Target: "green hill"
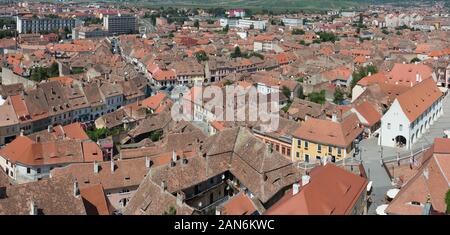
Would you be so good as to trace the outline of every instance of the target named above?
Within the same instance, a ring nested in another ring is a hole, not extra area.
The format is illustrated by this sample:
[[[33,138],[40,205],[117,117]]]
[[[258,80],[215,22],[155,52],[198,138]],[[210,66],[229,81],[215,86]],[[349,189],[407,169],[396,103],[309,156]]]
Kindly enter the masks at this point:
[[[219,7],[226,8],[239,8],[280,10],[293,9],[310,9],[317,10],[340,9],[345,9],[365,6],[368,2],[372,2],[375,0],[369,0],[365,1],[361,0],[110,0],[106,2],[126,2],[129,4],[136,4],[151,7],[161,7],[159,6],[168,7],[187,7],[210,8],[215,8]]]

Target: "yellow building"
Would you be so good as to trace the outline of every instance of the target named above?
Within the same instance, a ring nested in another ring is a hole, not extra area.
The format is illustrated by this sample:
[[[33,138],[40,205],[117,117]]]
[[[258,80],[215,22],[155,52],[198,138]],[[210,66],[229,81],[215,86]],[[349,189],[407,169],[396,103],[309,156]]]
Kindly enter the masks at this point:
[[[309,118],[295,131],[292,142],[292,161],[300,161],[313,162],[329,157],[333,161],[337,161],[350,156],[354,146],[354,140],[360,136],[363,131],[363,127],[361,126],[357,117],[355,114],[351,114],[344,118],[342,122],[337,121],[337,119],[334,115],[333,120]]]

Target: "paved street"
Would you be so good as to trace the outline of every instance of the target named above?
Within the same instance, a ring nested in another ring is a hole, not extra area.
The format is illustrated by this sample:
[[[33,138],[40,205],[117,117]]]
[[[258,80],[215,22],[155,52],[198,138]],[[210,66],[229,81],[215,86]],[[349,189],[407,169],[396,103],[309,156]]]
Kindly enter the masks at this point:
[[[369,214],[375,214],[376,207],[384,203],[384,196],[387,190],[393,187],[390,179],[384,168],[381,164],[381,149],[377,142],[377,138],[370,138],[365,140],[361,141],[360,145],[362,152],[363,165],[365,168],[369,178],[373,183],[372,197],[373,201],[372,205],[369,208]],[[414,143],[413,152],[415,153],[422,150],[422,145],[425,149],[433,143],[434,138],[443,136],[444,134],[443,130],[450,129],[450,102],[447,94],[445,98],[443,106],[444,113],[422,137],[415,145]],[[383,159],[395,159],[397,155],[397,150],[400,154],[400,156],[406,156],[410,155],[411,150],[402,150],[395,148],[383,147]]]

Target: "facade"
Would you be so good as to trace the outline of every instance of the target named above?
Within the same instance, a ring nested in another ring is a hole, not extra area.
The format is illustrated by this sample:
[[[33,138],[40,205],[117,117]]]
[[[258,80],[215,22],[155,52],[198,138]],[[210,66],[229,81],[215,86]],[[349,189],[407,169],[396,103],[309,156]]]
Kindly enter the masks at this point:
[[[72,38],[75,39],[85,39],[103,37],[108,36],[108,32],[104,31],[101,26],[93,27],[87,27],[81,26],[83,27],[76,27],[72,29]]]
[[[108,15],[103,18],[103,26],[104,28],[108,33],[113,35],[126,34],[134,33],[136,31],[137,27],[137,20],[135,16],[127,15]]]
[[[315,162],[330,158],[332,162],[350,157],[355,146],[355,140],[359,139],[363,130],[356,115],[354,114],[349,114],[342,122],[338,122],[336,114],[333,115],[333,120],[328,120],[309,118],[295,132],[292,141],[292,161],[296,161]]]
[[[426,79],[398,96],[394,101],[389,109],[384,115],[381,120],[381,129],[378,141],[381,146],[398,147],[410,148],[425,132],[443,113],[443,94],[437,86],[433,79]]]
[[[254,29],[263,30],[266,28],[266,23],[265,21],[257,20],[242,19],[238,20],[238,23],[236,27],[246,29],[248,29],[252,27],[252,24]]]
[[[48,32],[60,29],[66,29],[72,30],[76,25],[76,20],[72,18],[26,18],[16,17],[16,25],[18,33],[22,34],[25,33],[38,33],[47,31]]]
[[[297,18],[283,18],[282,21],[283,22],[285,26],[290,27],[298,27],[303,25],[303,19]]]

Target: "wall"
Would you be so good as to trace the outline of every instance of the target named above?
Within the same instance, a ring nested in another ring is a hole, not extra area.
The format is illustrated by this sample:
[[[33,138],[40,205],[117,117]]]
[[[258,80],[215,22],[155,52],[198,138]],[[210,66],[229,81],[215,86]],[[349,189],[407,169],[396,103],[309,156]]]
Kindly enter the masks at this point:
[[[24,85],[25,89],[27,89],[34,88],[36,83],[33,81],[27,79],[18,75],[14,74],[12,70],[8,69],[9,68],[2,67],[2,70],[1,83],[5,85],[20,83]]]
[[[295,161],[300,161],[298,160],[305,161],[305,155],[309,155],[309,162],[314,163],[318,155],[322,159],[326,157],[336,156],[336,161],[345,158],[351,157],[350,154],[353,148],[352,144],[344,148],[343,147],[331,146],[331,154],[329,151],[329,145],[321,144],[321,150],[322,151],[318,152],[318,144],[310,141],[305,140],[301,140],[300,146],[298,143],[299,139],[294,137],[292,144],[292,160]],[[308,142],[308,149],[305,148],[305,142]],[[338,149],[341,148],[341,155],[338,154]],[[297,152],[298,154],[299,157],[297,157]]]

